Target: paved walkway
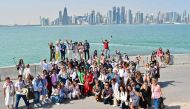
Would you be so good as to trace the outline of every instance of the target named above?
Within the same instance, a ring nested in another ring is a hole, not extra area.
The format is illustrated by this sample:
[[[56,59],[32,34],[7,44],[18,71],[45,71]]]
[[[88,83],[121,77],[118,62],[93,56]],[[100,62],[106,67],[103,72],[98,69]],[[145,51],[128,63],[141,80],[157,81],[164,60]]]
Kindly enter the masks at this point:
[[[162,87],[163,89],[164,95],[166,98],[165,102],[166,108],[167,109],[190,109],[190,68],[190,64],[186,64],[182,65],[175,65],[169,66],[166,68],[162,68],[161,71],[161,78],[159,83]],[[73,109],[74,107],[78,109],[119,109],[118,107],[114,107],[109,105],[105,105],[101,103],[96,102],[93,97],[87,97],[87,98],[79,100],[74,100],[66,102],[60,105],[47,105],[42,107],[41,109],[46,109],[50,108],[59,109]],[[1,105],[0,109],[6,109],[6,107],[4,105],[3,92],[2,88],[3,82],[1,82],[0,85],[0,105]],[[22,99],[20,103],[21,108],[24,108]]]

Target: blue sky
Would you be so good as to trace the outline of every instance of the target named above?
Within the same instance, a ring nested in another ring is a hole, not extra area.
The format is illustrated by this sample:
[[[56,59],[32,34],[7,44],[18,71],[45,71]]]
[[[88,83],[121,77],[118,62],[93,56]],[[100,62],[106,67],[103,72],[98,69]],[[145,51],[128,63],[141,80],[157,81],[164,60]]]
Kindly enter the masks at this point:
[[[114,6],[125,6],[127,10],[128,9],[132,9],[134,11],[132,12],[139,11],[139,10],[145,12],[152,13],[156,12],[160,10],[165,12],[166,11],[174,11],[181,12],[184,10],[188,10],[186,11],[190,12],[190,0],[1,0],[0,3],[0,24],[10,24],[8,25],[15,24],[35,24],[39,23],[39,16],[51,17],[49,18],[52,19],[58,16],[58,12],[59,10],[63,10],[64,6],[67,6],[69,15],[81,15],[94,9],[101,12],[101,13],[105,13]]]

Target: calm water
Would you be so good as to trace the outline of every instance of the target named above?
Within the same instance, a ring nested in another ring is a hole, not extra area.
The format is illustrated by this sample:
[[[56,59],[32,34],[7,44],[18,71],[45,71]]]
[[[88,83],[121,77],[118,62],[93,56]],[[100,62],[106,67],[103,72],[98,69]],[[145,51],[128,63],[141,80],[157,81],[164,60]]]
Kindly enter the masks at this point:
[[[190,53],[190,25],[108,25],[103,25],[101,26],[77,26],[55,27],[0,27],[0,66],[14,65],[13,57],[16,57],[16,61],[17,60],[22,57],[25,61],[25,63],[37,63],[43,58],[49,59],[49,51],[47,43],[50,41],[56,41],[57,39],[61,39],[65,40],[67,39],[71,39],[75,41],[84,41],[86,38],[91,44],[92,51],[95,49],[101,50],[102,48],[101,39],[108,39],[112,41],[110,46],[112,51],[119,48],[122,52],[126,52],[130,55],[137,55],[150,54],[155,48],[161,47],[165,50],[166,49],[170,49],[172,53],[181,54]],[[114,37],[110,38],[111,34]]]

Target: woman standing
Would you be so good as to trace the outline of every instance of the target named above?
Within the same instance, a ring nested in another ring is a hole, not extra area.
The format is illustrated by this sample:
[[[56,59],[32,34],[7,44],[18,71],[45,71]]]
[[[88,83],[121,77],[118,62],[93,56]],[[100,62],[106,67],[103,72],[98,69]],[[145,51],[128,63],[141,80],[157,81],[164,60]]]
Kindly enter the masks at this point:
[[[17,69],[19,73],[19,75],[23,75],[24,70],[25,66],[23,59],[20,59],[18,65],[17,64]]]
[[[3,86],[4,92],[5,105],[6,105],[8,109],[12,109],[13,108],[14,100],[14,86],[12,80],[11,82],[9,77],[6,77],[5,80],[6,81]]]
[[[59,41],[56,41],[56,48],[55,46],[56,51],[55,56],[55,60],[58,61],[60,60],[60,50],[61,50]]]
[[[159,109],[160,104],[159,100],[163,94],[162,93],[160,85],[158,85],[157,80],[154,78],[152,78],[152,82],[151,89],[152,94],[151,98],[153,99],[154,105],[154,109]]]
[[[33,79],[33,77],[30,72],[30,66],[31,65],[27,64],[25,69],[24,70],[24,74],[23,72],[24,78],[24,80],[28,81],[32,81]]]
[[[78,46],[79,53],[80,59],[84,59],[84,47],[81,41]]]

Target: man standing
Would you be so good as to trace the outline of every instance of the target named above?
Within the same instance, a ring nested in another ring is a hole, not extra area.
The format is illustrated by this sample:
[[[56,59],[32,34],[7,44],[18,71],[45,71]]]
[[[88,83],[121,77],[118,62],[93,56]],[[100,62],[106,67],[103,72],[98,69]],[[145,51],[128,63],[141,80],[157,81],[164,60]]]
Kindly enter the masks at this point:
[[[28,91],[22,89],[26,87],[26,85],[23,79],[22,80],[22,75],[18,75],[18,80],[15,84],[16,98],[16,100],[15,109],[18,109],[18,105],[19,105],[20,98],[24,98],[23,99],[27,108],[29,108],[29,102],[27,101],[26,92]]]
[[[39,74],[32,82],[34,90],[34,107],[36,107],[40,106],[40,93],[42,90],[42,86],[43,88],[42,84],[41,79]]]
[[[84,50],[85,56],[85,60],[87,60],[87,55],[88,57],[88,61],[90,57],[89,55],[91,55],[89,53],[90,45],[88,41],[86,40],[85,39],[84,46]]]
[[[104,46],[103,51],[106,56],[107,59],[109,56],[109,41],[107,40],[103,41],[102,39],[102,42]]]
[[[61,41],[60,48],[61,46],[61,60],[65,60],[66,48],[66,44],[65,46],[64,41]]]

